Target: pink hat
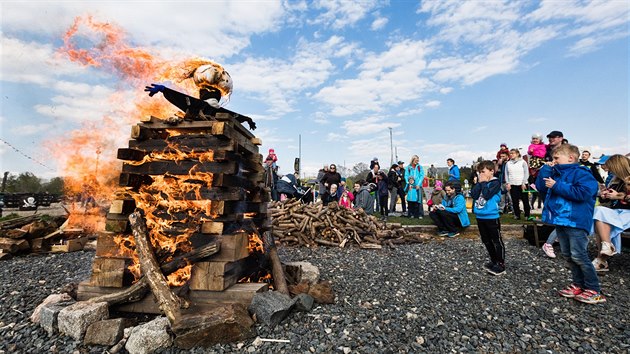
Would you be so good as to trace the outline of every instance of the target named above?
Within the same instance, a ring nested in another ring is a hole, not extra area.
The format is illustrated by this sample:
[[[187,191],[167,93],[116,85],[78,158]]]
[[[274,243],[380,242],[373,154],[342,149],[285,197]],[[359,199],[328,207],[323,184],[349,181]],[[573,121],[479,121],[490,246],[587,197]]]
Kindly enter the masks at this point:
[[[276,151],[272,148],[270,148],[269,151],[269,153],[272,153]]]
[[[437,180],[435,183],[435,189],[438,190],[442,190],[443,184],[440,180]]]

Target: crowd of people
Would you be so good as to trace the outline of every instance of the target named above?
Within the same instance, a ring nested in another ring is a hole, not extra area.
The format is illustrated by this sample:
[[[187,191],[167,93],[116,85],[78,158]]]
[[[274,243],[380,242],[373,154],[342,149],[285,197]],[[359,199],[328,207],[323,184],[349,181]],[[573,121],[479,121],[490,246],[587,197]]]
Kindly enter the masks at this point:
[[[554,242],[559,241],[561,254],[568,260],[572,275],[572,284],[559,292],[562,296],[590,304],[605,302],[605,297],[601,293],[597,272],[608,272],[610,257],[620,252],[622,232],[630,227],[630,159],[623,155],[602,156],[597,163],[590,162],[591,151],[571,145],[560,130],[547,133],[548,144],[544,144],[542,134],[533,134],[526,155],[502,142],[494,160],[480,161],[474,164],[468,193],[462,190],[460,170],[452,158],[447,158],[448,173],[444,180],[438,179],[438,169],[433,165],[425,170],[418,155],[411,156],[409,162],[399,161],[384,170],[377,158],[371,159],[366,179],[355,181],[350,190],[335,164],[325,165],[317,175],[319,197],[325,205],[334,201],[345,208],[361,208],[368,213],[380,215],[382,221],[387,221],[390,214],[421,219],[427,215],[437,227],[437,235],[447,237],[455,237],[471,224],[468,214],[466,197],[470,196],[481,240],[487,250],[490,261],[483,266],[490,274],[500,275],[506,272],[505,249],[501,235],[501,214],[511,213],[515,219],[534,220],[532,211],[542,209],[542,222],[556,227],[541,249],[548,256],[555,259]],[[587,248],[589,235],[595,235],[599,255],[593,260],[589,258]],[[599,167],[607,173],[606,179],[601,175]],[[272,157],[267,157],[267,163],[276,162]],[[399,203],[402,213],[395,211]]]

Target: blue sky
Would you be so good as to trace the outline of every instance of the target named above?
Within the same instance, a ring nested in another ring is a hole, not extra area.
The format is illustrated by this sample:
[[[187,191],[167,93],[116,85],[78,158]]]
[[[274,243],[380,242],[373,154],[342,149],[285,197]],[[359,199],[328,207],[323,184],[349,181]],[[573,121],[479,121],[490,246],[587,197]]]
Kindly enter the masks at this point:
[[[63,148],[50,149],[51,142],[61,146],[71,136],[101,133],[101,161],[113,160],[118,147],[126,147],[136,98],[144,99],[144,82],[131,84],[105,68],[84,67],[62,54],[63,35],[78,17],[93,16],[95,21],[111,24],[124,31],[128,43],[167,60],[201,56],[222,64],[234,79],[234,90],[226,108],[254,117],[259,127],[254,133],[263,140],[262,153],[274,147],[283,173],[292,172],[293,160],[298,154],[300,134],[303,173],[312,177],[323,164],[335,163],[348,168],[377,156],[385,167],[390,161],[390,126],[397,158],[408,162],[412,154],[419,154],[422,164],[444,166],[446,158],[451,157],[462,167],[478,157],[493,158],[500,143],[526,148],[533,133],[561,130],[571,143],[590,149],[594,155],[630,152],[629,104],[629,3],[625,1],[322,1],[104,2],[1,2],[0,83],[0,137],[21,152],[0,141],[0,170],[17,173],[29,171],[46,178],[64,174],[66,161],[51,156],[64,156]],[[99,36],[86,33],[78,45],[87,49],[99,43]],[[95,145],[87,144],[84,149],[67,148],[95,160]]]

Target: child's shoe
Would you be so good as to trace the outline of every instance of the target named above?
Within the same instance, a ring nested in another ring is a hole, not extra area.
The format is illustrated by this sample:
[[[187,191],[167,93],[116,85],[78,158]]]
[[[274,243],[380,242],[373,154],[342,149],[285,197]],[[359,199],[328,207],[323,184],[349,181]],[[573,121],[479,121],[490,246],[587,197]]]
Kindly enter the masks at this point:
[[[616,249],[615,248],[611,243],[604,241],[602,241],[601,244],[601,249],[600,253],[605,255],[612,256],[616,253]]]
[[[449,232],[447,231],[438,231],[438,236],[443,237],[444,237],[448,236]]]
[[[493,265],[486,269],[488,273],[497,276],[505,273],[505,265],[498,263],[493,264]]]
[[[458,232],[449,232],[447,235],[447,237],[452,238],[460,235],[460,233]]]
[[[597,291],[587,289],[578,295],[575,296],[575,300],[585,303],[592,304],[594,304],[606,302],[606,298],[600,293],[596,292]]]
[[[592,263],[594,267],[597,272],[608,272],[609,270],[607,261],[603,260],[598,257],[596,257],[592,262]]]
[[[556,256],[552,245],[548,243],[544,243],[542,247],[542,249],[546,255],[550,258],[556,258]]]
[[[571,284],[566,288],[559,291],[559,294],[564,297],[569,298],[573,298],[582,293],[583,289],[579,287],[574,284]]]

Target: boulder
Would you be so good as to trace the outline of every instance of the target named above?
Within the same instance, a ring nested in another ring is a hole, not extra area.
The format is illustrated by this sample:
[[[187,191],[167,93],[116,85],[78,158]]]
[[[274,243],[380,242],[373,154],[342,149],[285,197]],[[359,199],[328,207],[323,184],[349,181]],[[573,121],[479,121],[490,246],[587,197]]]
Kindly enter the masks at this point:
[[[47,331],[50,335],[54,334],[58,332],[58,315],[60,311],[66,307],[71,305],[75,303],[74,301],[65,302],[51,303],[42,306],[39,312],[39,323],[42,328]]]
[[[263,323],[269,327],[273,328],[288,316],[295,302],[287,295],[273,291],[266,291],[268,292],[257,293],[253,298],[249,308],[250,313],[254,314],[259,322]]]
[[[314,303],[314,298],[311,296],[307,294],[302,293],[300,294],[299,294],[293,298],[294,304],[294,310],[299,311],[306,312],[310,311],[313,307]]]
[[[165,317],[159,317],[151,321],[133,328],[125,345],[125,349],[131,354],[147,354],[152,353],[158,350],[170,347],[174,341],[168,330],[169,326],[169,320]]]
[[[40,314],[42,307],[43,307],[49,304],[54,304],[62,302],[68,302],[74,300],[67,294],[51,294],[40,304],[36,307],[32,314],[30,318],[31,322],[36,323],[40,323]]]
[[[103,302],[98,303],[78,302],[65,308],[59,312],[58,321],[59,332],[69,336],[77,340],[81,340],[85,334],[88,326],[95,322],[109,318],[108,304]]]
[[[116,319],[109,319],[95,322],[88,326],[84,339],[84,344],[89,345],[97,345],[112,346],[118,343],[123,337],[124,329],[131,324],[131,319],[118,318]]]

